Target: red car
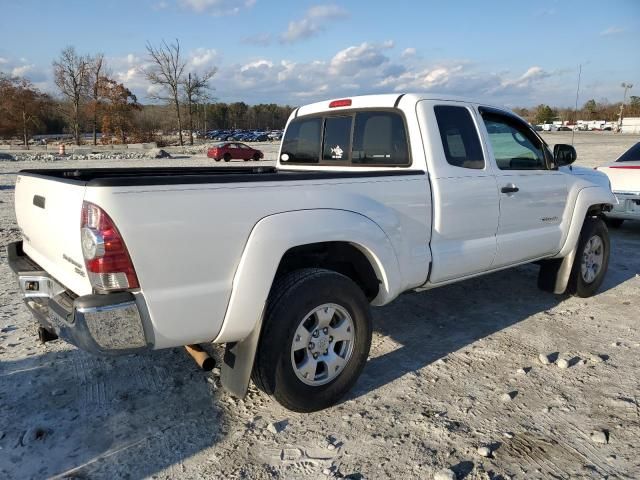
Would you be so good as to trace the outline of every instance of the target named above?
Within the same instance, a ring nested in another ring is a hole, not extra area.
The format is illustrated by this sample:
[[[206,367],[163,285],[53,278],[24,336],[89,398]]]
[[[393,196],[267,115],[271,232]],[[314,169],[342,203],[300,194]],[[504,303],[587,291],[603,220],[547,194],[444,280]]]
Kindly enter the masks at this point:
[[[220,161],[222,158],[225,162],[229,162],[232,159],[241,159],[245,161],[252,160],[257,161],[263,158],[263,152],[252,148],[242,143],[236,142],[222,142],[209,149],[207,152],[207,156],[214,159],[216,161]]]

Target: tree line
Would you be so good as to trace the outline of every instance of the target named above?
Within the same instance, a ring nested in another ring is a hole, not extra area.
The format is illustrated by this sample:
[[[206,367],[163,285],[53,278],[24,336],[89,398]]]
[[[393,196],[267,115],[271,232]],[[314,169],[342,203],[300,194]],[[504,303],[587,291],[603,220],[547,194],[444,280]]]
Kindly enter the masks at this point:
[[[618,121],[621,110],[622,102],[610,103],[605,99],[598,101],[594,99],[590,99],[583,104],[578,110],[571,108],[563,108],[553,107],[545,104],[541,104],[534,108],[529,109],[520,107],[514,108],[514,112],[533,124],[546,124],[555,121],[567,121],[570,123],[574,123],[580,120],[588,121],[593,120]],[[623,113],[623,117],[633,117],[640,116],[640,96],[634,96],[632,95],[624,106]]]
[[[20,137],[27,148],[31,135],[70,133],[78,146],[82,141],[83,132],[92,132],[92,144],[97,145],[99,136],[102,143],[119,143],[152,141],[165,134],[176,134],[180,145],[185,143],[184,134],[188,136],[189,143],[193,144],[194,132],[215,129],[249,128],[264,129],[282,128],[293,108],[287,105],[263,104],[250,106],[243,102],[228,103],[216,102],[211,93],[213,89],[210,83],[216,72],[215,68],[202,72],[189,71],[188,64],[181,50],[180,44],[178,40],[172,43],[162,42],[158,45],[147,44],[148,66],[142,72],[152,87],[149,98],[155,102],[144,106],[126,85],[117,81],[109,70],[104,54],[88,55],[79,54],[74,47],[66,47],[52,63],[53,77],[59,95],[53,96],[37,89],[29,79],[0,72],[0,137]]]

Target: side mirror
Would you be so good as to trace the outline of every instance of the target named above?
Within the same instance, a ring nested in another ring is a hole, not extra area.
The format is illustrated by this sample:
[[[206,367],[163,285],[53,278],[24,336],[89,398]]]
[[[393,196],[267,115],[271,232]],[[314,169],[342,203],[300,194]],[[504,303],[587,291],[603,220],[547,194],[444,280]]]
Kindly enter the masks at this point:
[[[556,144],[553,149],[554,159],[557,166],[564,166],[572,164],[577,158],[577,154],[575,149],[572,145],[564,144]]]

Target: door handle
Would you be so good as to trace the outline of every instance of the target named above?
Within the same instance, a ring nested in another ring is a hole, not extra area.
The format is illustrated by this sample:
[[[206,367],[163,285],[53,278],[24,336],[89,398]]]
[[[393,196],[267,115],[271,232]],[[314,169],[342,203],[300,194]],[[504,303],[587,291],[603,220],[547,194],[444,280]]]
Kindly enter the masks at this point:
[[[509,185],[504,186],[501,188],[501,192],[504,193],[515,193],[519,191],[519,188],[513,184],[509,184]]]

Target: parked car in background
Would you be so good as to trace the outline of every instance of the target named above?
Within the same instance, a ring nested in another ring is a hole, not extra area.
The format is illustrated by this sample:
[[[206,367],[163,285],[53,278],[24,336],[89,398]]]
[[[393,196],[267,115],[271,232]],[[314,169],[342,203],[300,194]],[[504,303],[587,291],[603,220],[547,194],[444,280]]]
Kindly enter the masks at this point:
[[[217,161],[223,160],[228,163],[231,159],[240,159],[246,161],[251,160],[258,161],[264,157],[263,152],[238,142],[222,142],[216,145],[215,145],[207,151],[207,156]]]
[[[267,135],[270,140],[275,141],[279,141],[281,140],[283,135],[283,131],[279,130],[276,130],[272,131]]]
[[[611,184],[611,188],[613,192],[618,200],[618,205],[614,205],[612,210],[605,215],[608,224],[612,227],[617,228],[621,226],[625,220],[640,220],[640,142],[638,142],[621,155],[613,164],[606,166],[596,167],[597,170],[607,175]]]

